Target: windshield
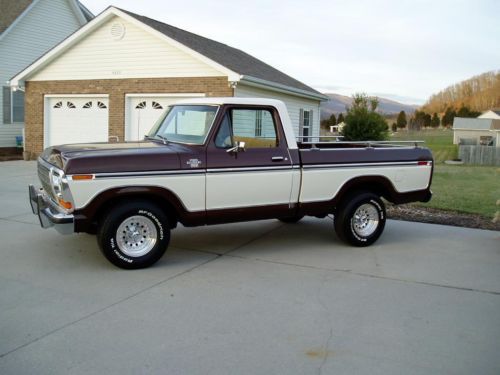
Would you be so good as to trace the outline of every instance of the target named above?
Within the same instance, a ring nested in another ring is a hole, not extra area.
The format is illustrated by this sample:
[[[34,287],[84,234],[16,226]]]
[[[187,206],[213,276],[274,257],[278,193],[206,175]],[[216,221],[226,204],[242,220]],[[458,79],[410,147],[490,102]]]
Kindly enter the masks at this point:
[[[205,105],[174,105],[168,110],[165,115],[161,117],[153,127],[148,135],[153,138],[156,137],[168,141],[193,144],[203,144],[214,120],[218,107]]]

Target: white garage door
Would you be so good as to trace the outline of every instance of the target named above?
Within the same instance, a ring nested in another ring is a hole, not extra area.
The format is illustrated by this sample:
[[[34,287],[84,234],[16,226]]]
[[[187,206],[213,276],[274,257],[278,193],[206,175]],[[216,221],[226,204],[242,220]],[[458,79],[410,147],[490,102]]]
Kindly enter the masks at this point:
[[[108,141],[108,108],[109,104],[108,97],[62,97],[47,97],[44,130],[45,147],[62,144],[95,142],[104,142]]]
[[[140,96],[127,96],[127,121],[125,133],[125,139],[129,141],[141,140],[144,139],[144,135],[148,134],[152,127],[158,119],[165,111],[169,105],[174,103],[180,100],[204,96],[204,94],[181,95],[177,96],[170,95],[166,96],[157,96],[145,94]]]

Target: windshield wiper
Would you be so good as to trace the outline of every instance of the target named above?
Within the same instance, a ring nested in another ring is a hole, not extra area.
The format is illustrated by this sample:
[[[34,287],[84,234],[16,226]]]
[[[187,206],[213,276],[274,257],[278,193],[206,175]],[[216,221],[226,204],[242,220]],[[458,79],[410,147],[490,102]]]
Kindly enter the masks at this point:
[[[153,136],[146,135],[145,134],[144,139],[149,140],[157,140],[157,138],[160,138],[165,146],[169,140],[165,137],[161,135],[157,134],[156,134]]]
[[[154,136],[160,138],[163,142],[164,145],[166,145],[168,141],[169,140],[165,137],[161,135],[157,134]]]

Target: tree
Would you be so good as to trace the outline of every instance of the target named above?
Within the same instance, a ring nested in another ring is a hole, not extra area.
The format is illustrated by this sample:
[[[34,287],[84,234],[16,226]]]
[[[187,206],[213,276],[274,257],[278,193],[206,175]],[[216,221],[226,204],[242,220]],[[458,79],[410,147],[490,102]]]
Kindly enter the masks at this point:
[[[427,128],[431,126],[432,119],[430,114],[426,113],[424,113],[423,118],[424,127],[426,127]]]
[[[440,119],[437,113],[435,112],[432,117],[430,125],[433,128],[438,128],[440,124]]]
[[[352,105],[348,110],[344,121],[345,125],[342,131],[342,134],[347,141],[384,140],[388,138],[388,126],[383,116],[376,112],[376,110],[378,103],[378,99],[369,99],[366,94],[354,94]]]
[[[395,122],[393,122],[391,126],[392,133],[393,132],[397,132],[398,126],[397,128],[397,123]]]
[[[471,110],[469,107],[463,104],[462,105],[457,112],[457,117],[472,118],[478,117],[481,113],[476,111]]]
[[[344,119],[343,113],[339,113],[337,120],[337,124],[339,124],[346,121]]]
[[[333,126],[337,124],[337,120],[336,119],[335,114],[332,114],[329,118],[328,120],[329,126]]]
[[[403,129],[401,128],[405,128],[407,124],[406,114],[405,111],[402,110],[398,115],[396,122],[397,123],[397,127]]]
[[[450,127],[453,123],[453,121],[456,116],[456,111],[451,107],[447,107],[447,108],[441,120],[443,127]]]

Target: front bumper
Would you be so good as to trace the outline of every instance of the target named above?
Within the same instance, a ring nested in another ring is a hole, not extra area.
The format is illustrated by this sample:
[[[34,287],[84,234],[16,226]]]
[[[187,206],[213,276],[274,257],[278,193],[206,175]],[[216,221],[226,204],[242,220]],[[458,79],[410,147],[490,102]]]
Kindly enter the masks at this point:
[[[61,234],[69,234],[74,233],[74,215],[62,212],[57,207],[47,196],[43,190],[44,189],[36,189],[33,185],[29,185],[29,197],[30,203],[33,213],[38,216],[41,227],[45,229],[53,227]]]

